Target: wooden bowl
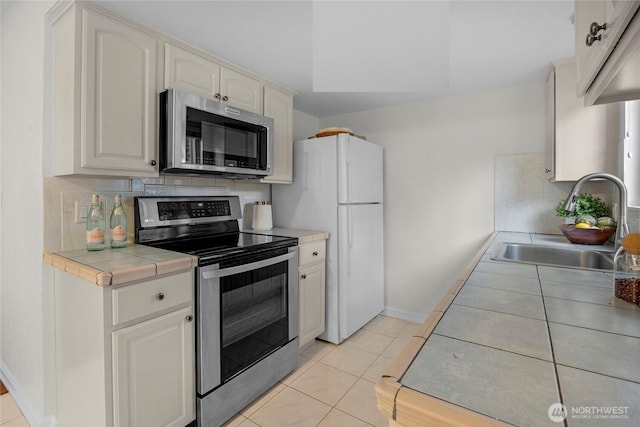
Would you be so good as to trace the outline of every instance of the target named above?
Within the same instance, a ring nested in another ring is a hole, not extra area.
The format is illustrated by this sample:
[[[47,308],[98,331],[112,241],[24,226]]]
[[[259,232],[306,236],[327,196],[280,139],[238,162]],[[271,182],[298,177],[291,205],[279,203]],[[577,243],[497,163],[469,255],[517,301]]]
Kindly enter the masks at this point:
[[[615,227],[608,227],[601,229],[587,229],[575,228],[575,224],[561,224],[560,229],[570,242],[578,244],[595,245],[602,245],[615,233],[616,229]]]

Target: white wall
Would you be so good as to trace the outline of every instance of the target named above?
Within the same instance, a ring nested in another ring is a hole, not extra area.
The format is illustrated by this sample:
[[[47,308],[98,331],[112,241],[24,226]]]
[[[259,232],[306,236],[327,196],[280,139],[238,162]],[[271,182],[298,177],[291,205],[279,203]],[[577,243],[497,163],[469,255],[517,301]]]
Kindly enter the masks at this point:
[[[293,109],[293,141],[303,140],[308,138],[316,134],[320,128],[319,119],[316,117],[300,111]]]
[[[1,8],[1,121],[2,157],[0,161],[2,205],[1,217],[0,308],[0,376],[12,393],[31,425],[38,426],[48,423],[47,415],[51,413],[50,350],[50,287],[43,279],[45,273],[42,262],[43,229],[42,155],[45,130],[43,124],[43,102],[47,78],[45,58],[45,14],[54,2],[3,2]]]
[[[494,230],[494,160],[497,155],[545,152],[545,87],[543,82],[524,85],[485,92],[437,99],[425,102],[319,119],[321,127],[346,126],[385,148],[385,299],[387,313],[415,320],[421,320],[431,311],[475,253]]]

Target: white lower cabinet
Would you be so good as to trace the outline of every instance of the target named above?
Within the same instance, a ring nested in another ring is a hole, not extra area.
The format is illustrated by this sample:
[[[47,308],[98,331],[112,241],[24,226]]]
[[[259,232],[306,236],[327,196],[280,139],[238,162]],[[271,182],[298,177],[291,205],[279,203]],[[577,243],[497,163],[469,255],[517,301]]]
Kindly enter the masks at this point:
[[[191,270],[114,288],[97,286],[73,275],[56,269],[55,274],[54,309],[56,417],[59,426],[185,426],[195,419],[195,370],[193,276]]]
[[[188,307],[112,333],[112,349],[114,384],[114,424],[122,426],[184,426],[193,418],[192,405],[194,394],[193,368],[192,363],[194,343],[192,329],[192,308]]]
[[[302,347],[311,342],[325,330],[325,265],[326,243],[324,239],[320,241],[314,241],[300,245],[299,262],[299,347]]]

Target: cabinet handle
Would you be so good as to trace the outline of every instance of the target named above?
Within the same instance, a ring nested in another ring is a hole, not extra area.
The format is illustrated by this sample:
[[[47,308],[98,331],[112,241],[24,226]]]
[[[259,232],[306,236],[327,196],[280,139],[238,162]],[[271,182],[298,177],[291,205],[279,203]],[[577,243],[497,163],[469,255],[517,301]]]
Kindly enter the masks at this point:
[[[155,298],[157,299],[155,300],[161,301],[165,298],[165,294],[161,292],[157,294],[156,294]]]
[[[188,322],[192,322],[193,320],[193,316],[191,315],[187,315],[185,319]]]
[[[149,164],[152,166],[156,166],[157,163],[156,160],[150,160]]]
[[[216,93],[215,96],[216,99],[220,99],[221,98],[221,94],[220,93]]]
[[[315,250],[312,254],[312,256],[318,256],[318,252],[316,251]]]
[[[228,95],[227,97],[226,95],[222,97],[223,102],[224,101],[228,101],[229,100]]]
[[[607,28],[607,23],[602,24],[604,25],[600,25],[596,22],[593,22],[590,27],[590,34],[593,36],[597,36],[599,31],[608,29]]]
[[[304,273],[302,276],[301,274],[301,279],[306,279],[307,277],[306,273],[305,275]]]
[[[551,169],[547,168],[545,169],[545,173],[550,173],[551,171]]]
[[[601,35],[594,36],[590,34],[587,34],[586,39],[586,46],[591,47],[596,41],[600,41],[602,37]]]

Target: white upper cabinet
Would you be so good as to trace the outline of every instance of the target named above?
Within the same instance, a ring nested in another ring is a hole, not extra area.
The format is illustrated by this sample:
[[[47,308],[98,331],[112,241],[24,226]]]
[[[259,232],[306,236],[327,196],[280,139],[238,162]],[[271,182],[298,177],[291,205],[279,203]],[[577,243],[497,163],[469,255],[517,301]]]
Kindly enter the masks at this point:
[[[53,93],[53,152],[52,167],[54,175],[68,175],[79,174],[100,175],[157,176],[157,141],[158,43],[156,37],[102,13],[74,3],[54,22],[53,63],[54,78]]]
[[[618,168],[619,144],[622,139],[622,131],[620,123],[622,106],[618,104],[611,104],[585,107],[582,98],[578,98],[575,93],[576,77],[576,65],[573,59],[554,61],[549,73],[547,83],[547,161],[546,172],[549,179],[555,181],[574,181],[587,174],[597,172],[619,174]]]
[[[85,175],[139,177],[158,177],[159,134],[159,93],[169,87],[220,101],[232,107],[272,117],[275,123],[273,165],[274,175],[262,182],[273,183],[290,183],[292,176],[292,101],[294,93],[217,57],[119,16],[92,2],[57,2],[47,16],[52,25],[53,103],[53,140],[51,168],[52,175]]]
[[[263,110],[262,99],[262,82],[247,75],[223,66],[209,58],[166,42],[165,47],[165,88],[173,88],[183,90],[207,98],[220,100],[219,101],[244,110],[262,114]]]
[[[274,146],[272,162],[272,175],[263,179],[262,182],[267,183],[291,183],[293,175],[293,123],[292,125],[293,105],[292,94],[271,86],[264,86],[264,115],[273,118],[274,122]]]
[[[220,74],[220,91],[221,101],[230,105],[247,111],[251,111],[258,114],[262,114],[263,110],[262,95],[262,83],[258,80],[229,68],[221,67]]]
[[[584,98],[585,106],[640,98],[640,74],[637,70],[640,65],[640,16],[634,16],[640,6],[640,1],[620,0],[611,0],[593,1],[575,0],[575,48],[577,63],[577,95]]]
[[[165,88],[173,88],[183,90],[190,93],[204,97],[213,99],[219,93],[220,67],[217,63],[211,61],[203,57],[165,42]]]

